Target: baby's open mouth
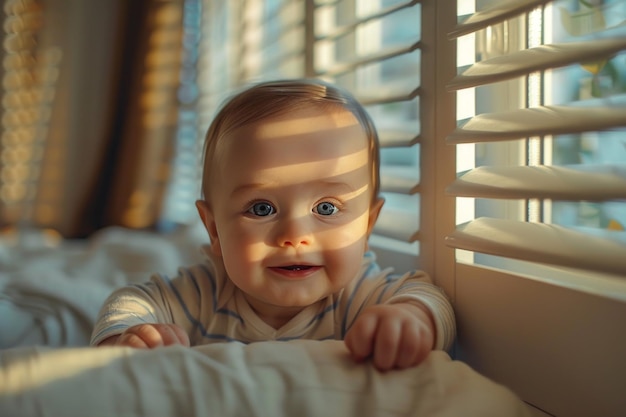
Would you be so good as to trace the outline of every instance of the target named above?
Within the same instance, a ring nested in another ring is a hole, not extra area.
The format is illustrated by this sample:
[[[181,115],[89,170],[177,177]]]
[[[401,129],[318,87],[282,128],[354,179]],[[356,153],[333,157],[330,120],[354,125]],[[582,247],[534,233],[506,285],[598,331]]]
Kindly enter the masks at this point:
[[[307,278],[316,274],[316,272],[323,268],[321,265],[303,264],[294,264],[290,265],[285,265],[270,267],[273,272],[279,276],[290,279],[302,279]]]
[[[300,271],[307,270],[312,268],[312,266],[306,265],[290,265],[288,266],[284,266],[279,268],[291,271]]]

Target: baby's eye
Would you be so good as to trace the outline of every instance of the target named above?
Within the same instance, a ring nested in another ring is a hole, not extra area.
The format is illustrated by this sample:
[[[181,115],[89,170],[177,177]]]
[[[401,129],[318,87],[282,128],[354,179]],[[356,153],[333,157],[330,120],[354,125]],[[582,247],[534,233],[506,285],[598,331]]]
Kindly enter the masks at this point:
[[[339,210],[335,205],[329,202],[320,202],[314,209],[315,212],[321,215],[326,216],[332,215],[338,212]]]
[[[257,202],[250,207],[247,212],[256,216],[260,216],[262,217],[274,214],[276,210],[270,203],[266,202]]]

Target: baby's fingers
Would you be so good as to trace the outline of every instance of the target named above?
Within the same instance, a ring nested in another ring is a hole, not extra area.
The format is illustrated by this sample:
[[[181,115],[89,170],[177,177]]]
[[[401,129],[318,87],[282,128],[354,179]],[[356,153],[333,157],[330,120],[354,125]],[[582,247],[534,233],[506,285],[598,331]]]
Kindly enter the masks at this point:
[[[374,352],[374,340],[378,321],[376,315],[364,315],[358,319],[348,332],[344,340],[347,347],[356,361],[362,361],[369,357]]]
[[[140,325],[136,325],[126,329],[118,339],[116,343],[118,345],[128,346],[138,348],[152,348],[164,345],[163,337],[156,325],[150,324],[142,324]]]
[[[151,347],[167,346],[180,344],[188,347],[190,345],[188,336],[182,328],[174,324],[153,324],[148,326],[152,328],[143,338],[149,345]],[[153,330],[157,332],[158,336],[154,334]]]
[[[394,320],[384,320],[378,327],[375,344],[374,356],[373,361],[376,368],[382,371],[387,371],[395,367],[400,343],[402,335],[402,322]]]
[[[169,342],[171,339],[171,343],[166,343],[164,339],[164,345],[176,344],[180,344],[186,347],[190,347],[190,340],[188,335],[183,328],[179,326],[174,324],[169,324],[171,325],[167,325],[172,338],[167,340]]]
[[[423,358],[428,353],[428,349],[424,348],[424,343],[421,339],[420,333],[418,328],[410,322],[405,322],[402,326],[402,335],[397,350],[397,354],[395,367],[398,369],[405,369],[419,364]]]
[[[183,329],[176,325],[172,324],[140,324],[129,328],[116,340],[116,345],[121,346],[128,346],[136,348],[153,348],[178,344],[185,346],[190,346],[189,338]]]

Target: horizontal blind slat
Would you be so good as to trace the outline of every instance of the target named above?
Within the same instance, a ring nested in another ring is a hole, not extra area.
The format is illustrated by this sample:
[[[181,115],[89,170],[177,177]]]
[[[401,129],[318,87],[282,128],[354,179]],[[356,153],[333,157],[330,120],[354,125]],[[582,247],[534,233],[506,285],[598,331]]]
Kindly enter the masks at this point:
[[[626,269],[626,240],[624,240],[624,232],[604,232],[605,236],[615,236],[615,240],[604,237],[593,236],[554,225],[539,223],[527,223],[508,220],[488,218],[479,218],[460,227],[445,239],[447,245],[454,248],[527,261],[589,270],[623,276]]]
[[[361,104],[365,106],[381,104],[387,104],[402,101],[407,101],[412,100],[418,96],[421,90],[419,86],[407,88],[388,88],[384,89],[382,88],[371,91],[366,94],[357,94],[356,98]]]
[[[471,170],[455,181],[446,189],[446,193],[460,197],[511,199],[519,199],[542,198],[556,200],[571,200],[604,201],[614,199],[626,199],[626,165],[605,165],[592,167],[587,165],[574,169],[569,167],[555,166],[516,166],[506,167],[484,166]]]
[[[340,4],[343,0],[316,0],[314,1],[315,5],[315,8],[319,8],[329,6],[336,6]]]
[[[320,34],[316,36],[316,41],[329,41],[337,39],[347,34],[355,32],[356,27],[373,20],[379,19],[398,11],[408,7],[411,7],[419,3],[422,0],[411,0],[409,1],[405,1],[379,10],[375,13],[362,17],[344,25],[332,29],[325,33]]]
[[[290,40],[289,38],[294,35],[292,33],[304,27],[305,21],[301,20],[284,25],[281,30],[264,37],[263,40],[264,47],[261,51],[266,49],[270,47],[274,44],[281,41],[287,44]]]
[[[510,1],[495,4],[491,7],[475,13],[458,25],[451,31],[447,34],[450,40],[479,30],[491,25],[496,24],[517,16],[521,14],[532,10],[535,8],[551,2],[553,0],[508,0]]]
[[[446,87],[451,91],[502,81],[520,76],[526,75],[532,72],[561,67],[577,63],[603,59],[626,49],[626,36],[608,39],[599,39],[591,41],[544,45],[496,57],[475,63],[448,83]]]
[[[266,13],[263,18],[262,24],[269,26],[272,21],[277,20],[284,12],[286,8],[294,5],[298,6],[301,0],[287,0],[285,1],[280,1],[275,3],[274,8]]]
[[[626,126],[626,105],[614,99],[614,106],[603,106],[593,107],[584,105],[578,106],[545,106],[520,109],[506,112],[481,114],[470,119],[446,137],[446,142],[450,144],[491,142],[525,138],[535,136],[554,135],[606,130]]]
[[[292,51],[281,51],[275,56],[271,60],[263,60],[261,67],[262,71],[269,72],[281,64],[289,61],[299,57],[304,57],[305,51],[303,50],[294,50]]]
[[[412,129],[392,129],[380,128],[378,132],[379,137],[380,147],[384,148],[403,147],[409,147],[420,142],[419,126],[414,128],[411,126]]]
[[[418,240],[419,236],[419,213],[392,209],[386,210],[383,209],[380,214],[377,222],[374,227],[373,233],[390,238],[405,242],[414,242]]]
[[[417,41],[410,44],[397,45],[381,49],[375,53],[359,57],[346,62],[339,63],[326,68],[316,70],[317,76],[334,77],[341,75],[354,70],[358,67],[392,58],[401,55],[410,53],[420,48],[421,46],[421,41]]]
[[[419,190],[419,170],[412,167],[385,166],[381,173],[381,191],[386,192],[392,192],[410,195],[417,193]]]

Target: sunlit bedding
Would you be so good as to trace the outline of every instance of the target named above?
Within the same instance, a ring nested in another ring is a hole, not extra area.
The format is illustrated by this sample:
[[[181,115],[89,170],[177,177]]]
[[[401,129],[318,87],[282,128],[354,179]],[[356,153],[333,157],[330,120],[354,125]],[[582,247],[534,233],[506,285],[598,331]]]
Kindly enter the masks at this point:
[[[206,239],[200,226],[191,226],[170,235],[106,228],[87,241],[65,241],[49,234],[31,231],[20,234],[5,233],[0,240],[0,416],[293,416],[525,416],[525,407],[511,391],[483,377],[462,363],[451,359],[445,352],[434,352],[420,367],[382,374],[368,365],[353,364],[341,341],[308,341],[216,344],[191,348],[171,347],[152,350],[133,350],[129,348],[89,348],[87,344],[98,309],[112,288],[128,282],[142,281],[153,271],[174,272],[177,266],[200,260],[200,246]]]

